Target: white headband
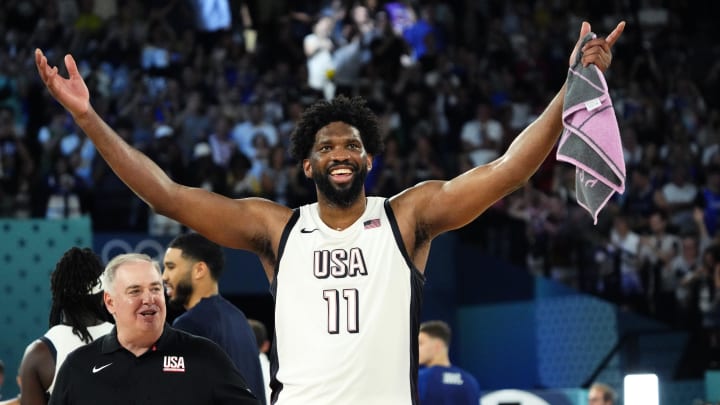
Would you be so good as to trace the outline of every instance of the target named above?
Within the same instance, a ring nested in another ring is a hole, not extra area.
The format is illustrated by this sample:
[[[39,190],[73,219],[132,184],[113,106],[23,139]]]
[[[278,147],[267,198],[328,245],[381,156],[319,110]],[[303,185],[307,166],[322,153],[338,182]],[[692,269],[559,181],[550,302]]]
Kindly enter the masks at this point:
[[[98,277],[96,284],[88,291],[88,295],[94,295],[100,293],[102,293],[104,289],[103,288],[102,279]]]

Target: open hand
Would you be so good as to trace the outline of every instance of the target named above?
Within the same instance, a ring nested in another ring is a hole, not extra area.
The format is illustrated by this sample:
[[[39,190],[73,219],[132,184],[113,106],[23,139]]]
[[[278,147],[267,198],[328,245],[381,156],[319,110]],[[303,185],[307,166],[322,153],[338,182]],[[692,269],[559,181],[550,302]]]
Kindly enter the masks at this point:
[[[48,63],[46,57],[40,49],[35,49],[35,60],[39,75],[53,97],[61,104],[75,117],[83,114],[90,109],[89,96],[89,91],[82,77],[79,72],[73,57],[69,54],[64,57],[64,61],[69,74],[69,78],[65,78],[59,75],[57,66],[51,67]]]
[[[581,62],[584,67],[592,64],[596,65],[603,73],[607,70],[611,63],[612,59],[612,55],[611,48],[623,32],[626,23],[622,20],[611,33],[605,38],[598,37],[589,41],[580,49],[580,45],[583,39],[591,30],[591,25],[587,22],[582,22],[579,38],[571,55],[569,61],[570,67],[574,64],[577,53],[580,50],[583,52]]]

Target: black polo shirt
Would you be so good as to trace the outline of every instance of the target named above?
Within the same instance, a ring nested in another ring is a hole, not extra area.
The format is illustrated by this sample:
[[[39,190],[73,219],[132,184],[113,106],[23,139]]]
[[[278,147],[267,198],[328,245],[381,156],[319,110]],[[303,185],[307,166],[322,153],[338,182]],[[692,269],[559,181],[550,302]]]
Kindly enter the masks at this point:
[[[138,358],[118,344],[116,328],[101,338],[72,352],[60,368],[50,400],[51,405],[70,404],[74,405],[123,404],[186,404],[190,405],[213,404],[259,404],[248,388],[246,382],[220,347],[208,339],[192,335],[165,325],[162,335],[153,347]]]

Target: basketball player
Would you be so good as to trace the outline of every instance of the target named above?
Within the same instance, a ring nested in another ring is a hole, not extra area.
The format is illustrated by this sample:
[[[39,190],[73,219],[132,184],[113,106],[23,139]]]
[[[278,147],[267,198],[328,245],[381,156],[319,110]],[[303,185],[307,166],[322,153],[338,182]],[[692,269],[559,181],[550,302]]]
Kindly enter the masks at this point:
[[[244,312],[220,295],[218,282],[224,270],[225,261],[223,249],[196,232],[189,232],[177,236],[169,243],[163,259],[164,268],[163,281],[171,303],[184,307],[186,311],[174,320],[172,326],[177,329],[210,339],[220,346],[228,355],[262,405],[266,404],[264,393],[265,385],[254,331],[250,326]]]
[[[433,237],[468,224],[496,201],[525,183],[542,163],[558,139],[562,129],[561,117],[565,85],[538,119],[519,135],[502,157],[486,165],[476,167],[450,181],[426,181],[388,199],[365,196],[363,181],[372,164],[372,156],[382,151],[376,116],[358,99],[339,98],[330,102],[321,100],[306,110],[292,136],[291,152],[301,161],[304,174],[315,181],[318,202],[294,210],[262,198],[233,199],[175,183],[146,156],[123,141],[91,107],[88,90],[71,55],[64,56],[70,78],[61,77],[39,49],[35,52],[38,72],[50,92],[71,114],[118,176],[156,212],[174,219],[224,246],[256,252],[271,284],[275,300],[275,337],[272,356],[272,400],[277,404],[409,404],[417,402],[417,342],[423,274]],[[624,30],[621,22],[607,38],[597,38],[584,45],[582,63],[597,65],[603,72],[609,67],[612,57],[610,49]],[[580,38],[591,31],[589,23],[582,23]]]
[[[21,382],[21,405],[47,404],[49,396],[53,390],[58,371],[69,353],[79,347],[89,343],[112,330],[113,325],[107,321],[111,318],[103,305],[100,277],[103,271],[103,267],[95,253],[88,248],[74,247],[65,252],[57,263],[51,277],[52,305],[49,318],[50,329],[41,337],[33,342],[27,347],[19,368],[19,374]]]
[[[450,326],[445,321],[431,320],[421,323],[418,340],[419,344],[419,364],[424,367],[419,370],[418,385],[419,401],[421,405],[478,405],[480,401],[480,386],[472,374],[450,362],[449,351],[452,333]]]

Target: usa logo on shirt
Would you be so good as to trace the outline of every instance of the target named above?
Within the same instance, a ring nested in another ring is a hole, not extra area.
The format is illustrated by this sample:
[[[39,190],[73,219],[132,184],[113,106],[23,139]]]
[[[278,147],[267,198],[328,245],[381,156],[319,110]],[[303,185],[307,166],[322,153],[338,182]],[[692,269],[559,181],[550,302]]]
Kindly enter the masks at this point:
[[[185,368],[184,359],[182,356],[164,356],[163,365],[163,372],[185,372]]]

